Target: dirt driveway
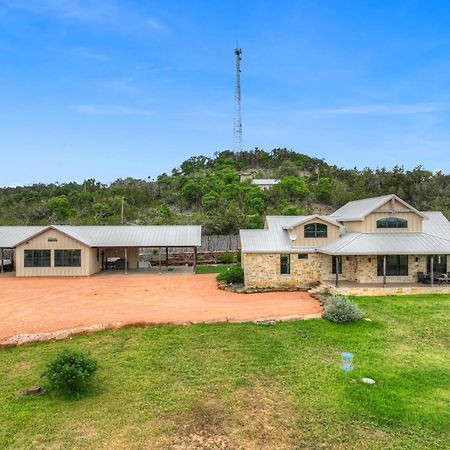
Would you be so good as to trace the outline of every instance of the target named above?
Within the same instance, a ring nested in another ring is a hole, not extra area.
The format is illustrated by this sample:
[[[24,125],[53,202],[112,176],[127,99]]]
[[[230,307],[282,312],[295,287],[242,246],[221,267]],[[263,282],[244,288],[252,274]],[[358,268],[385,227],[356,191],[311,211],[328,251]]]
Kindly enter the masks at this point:
[[[214,273],[206,275],[184,275],[162,276],[118,275],[111,277],[95,276],[88,278],[18,278],[11,276],[0,277],[0,342],[8,337],[23,333],[33,333],[48,332],[99,324],[148,322],[153,323],[202,322],[206,321],[247,320],[316,314],[322,312],[320,305],[305,292],[286,292],[251,294],[235,294],[217,289]]]

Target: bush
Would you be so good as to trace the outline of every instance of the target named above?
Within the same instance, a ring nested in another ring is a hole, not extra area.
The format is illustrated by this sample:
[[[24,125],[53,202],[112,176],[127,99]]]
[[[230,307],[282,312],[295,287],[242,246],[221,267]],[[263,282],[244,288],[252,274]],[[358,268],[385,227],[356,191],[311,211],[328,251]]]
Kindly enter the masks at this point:
[[[97,360],[91,356],[88,352],[67,349],[63,349],[57,356],[57,357],[48,364],[46,370],[43,375],[48,381],[48,388],[70,394],[78,394],[85,390],[88,383],[94,374],[98,367]]]
[[[218,256],[218,261],[222,262],[220,263],[228,264],[232,263],[236,261],[236,253],[232,252],[224,252]]]
[[[323,317],[335,323],[341,323],[350,322],[354,321],[359,320],[363,317],[363,313],[356,304],[352,303],[346,296],[340,295],[335,295],[329,299],[329,303],[324,306],[325,312]]]
[[[230,284],[233,283],[243,283],[244,281],[244,272],[241,266],[237,265],[233,265],[225,270],[217,276],[217,280],[220,281],[224,281]]]

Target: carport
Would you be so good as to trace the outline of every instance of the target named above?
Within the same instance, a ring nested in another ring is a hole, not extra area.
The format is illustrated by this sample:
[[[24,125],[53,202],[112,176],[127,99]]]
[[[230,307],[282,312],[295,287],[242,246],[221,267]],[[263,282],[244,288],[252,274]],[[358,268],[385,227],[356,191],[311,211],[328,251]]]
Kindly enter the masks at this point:
[[[138,225],[98,226],[51,225],[39,227],[0,227],[0,257],[3,262],[4,249],[14,249],[16,276],[88,276],[106,269],[106,263],[109,257],[119,262],[113,267],[119,271],[128,273],[128,269],[139,270],[140,248],[156,248],[161,249],[165,252],[164,263],[168,264],[169,248],[180,248],[192,255],[191,263],[195,271],[197,260],[197,248],[201,246],[201,226],[192,225],[168,225],[144,226]]]

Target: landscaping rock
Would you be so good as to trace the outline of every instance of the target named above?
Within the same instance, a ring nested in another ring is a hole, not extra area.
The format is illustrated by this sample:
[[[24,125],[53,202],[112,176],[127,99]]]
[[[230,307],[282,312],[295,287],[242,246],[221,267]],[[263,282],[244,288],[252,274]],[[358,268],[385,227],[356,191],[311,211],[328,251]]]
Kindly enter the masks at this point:
[[[370,378],[365,378],[365,377],[361,379],[362,382],[368,385],[374,385],[376,383],[375,380],[374,380]]]
[[[36,386],[26,389],[17,391],[15,394],[15,396],[19,397],[25,395],[46,395],[47,393],[47,391],[41,387]]]

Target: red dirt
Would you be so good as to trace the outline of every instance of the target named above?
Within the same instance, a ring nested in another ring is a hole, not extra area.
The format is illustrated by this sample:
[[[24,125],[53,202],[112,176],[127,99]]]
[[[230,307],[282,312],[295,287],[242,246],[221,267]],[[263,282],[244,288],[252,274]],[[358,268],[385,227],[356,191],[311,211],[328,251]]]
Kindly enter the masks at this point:
[[[279,292],[271,293],[239,294],[218,290],[214,274],[202,275],[143,276],[137,275],[95,276],[87,278],[30,278],[0,277],[0,341],[8,337],[23,333],[34,333],[49,332],[98,324],[147,322],[154,323],[243,321],[291,316],[300,316],[321,313],[323,308],[306,292]]]

